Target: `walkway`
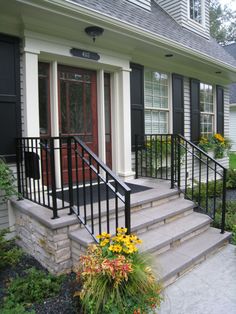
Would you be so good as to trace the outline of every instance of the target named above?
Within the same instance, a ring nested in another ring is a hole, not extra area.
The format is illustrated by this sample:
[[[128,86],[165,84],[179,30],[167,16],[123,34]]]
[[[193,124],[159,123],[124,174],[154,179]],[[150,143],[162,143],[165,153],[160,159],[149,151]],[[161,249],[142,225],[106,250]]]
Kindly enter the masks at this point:
[[[190,272],[185,275],[165,290],[165,300],[157,314],[223,314],[236,314],[236,246],[228,245],[217,253],[209,258]]]

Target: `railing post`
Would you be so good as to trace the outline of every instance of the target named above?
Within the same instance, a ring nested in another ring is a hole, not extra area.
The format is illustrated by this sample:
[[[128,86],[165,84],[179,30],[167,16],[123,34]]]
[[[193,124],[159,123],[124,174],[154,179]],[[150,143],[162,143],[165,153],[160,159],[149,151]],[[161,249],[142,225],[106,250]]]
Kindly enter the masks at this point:
[[[71,137],[68,137],[67,140],[67,151],[68,169],[68,176],[69,194],[69,198],[70,210],[69,215],[73,214],[73,203],[74,205],[73,198],[73,185],[72,168],[72,152]]]
[[[16,139],[16,157],[17,173],[17,187],[19,195],[18,196],[18,200],[22,200],[22,192],[21,179],[20,166],[20,162],[22,162],[22,157],[21,159],[22,154],[21,149],[22,148],[20,144],[22,142],[20,142],[21,140],[20,139]]]
[[[179,136],[177,136],[178,142],[178,146],[177,157],[178,155],[177,159],[178,157],[177,163],[178,161],[178,188],[180,189],[181,174],[180,163],[181,165],[180,160],[180,154],[181,156],[180,151],[180,140],[181,140]],[[187,152],[186,153],[187,155]]]
[[[139,135],[135,134],[135,178],[138,179],[138,136]]]
[[[223,187],[222,204],[222,212],[221,229],[221,233],[223,234],[225,230],[225,223],[226,207],[226,183],[227,169],[224,168],[223,171]]]
[[[174,187],[174,136],[172,133],[171,138],[171,189],[175,188]]]
[[[127,229],[127,234],[130,234],[131,232],[131,220],[130,203],[130,191],[125,191],[125,226]]]
[[[51,184],[52,194],[53,212],[53,219],[58,218],[59,218],[57,208],[57,203],[56,188],[55,171],[55,162],[54,149],[55,151],[54,144],[54,138],[50,138],[50,160]]]

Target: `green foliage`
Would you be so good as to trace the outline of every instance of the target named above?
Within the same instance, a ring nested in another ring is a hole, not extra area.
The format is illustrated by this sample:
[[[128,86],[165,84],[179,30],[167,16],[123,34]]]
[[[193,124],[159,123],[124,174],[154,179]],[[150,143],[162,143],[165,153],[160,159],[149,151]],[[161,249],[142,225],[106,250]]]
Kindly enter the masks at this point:
[[[226,213],[225,226],[225,230],[228,231],[232,232],[234,230],[236,223],[236,201],[227,201],[226,204]],[[219,207],[216,209],[216,213],[214,222],[214,226],[220,228],[221,224],[221,207]]]
[[[236,245],[236,223],[234,226],[233,224],[232,233],[232,238],[231,241],[232,239],[232,244]]]
[[[0,231],[0,271],[6,267],[10,265],[14,266],[15,265],[18,263],[23,254],[23,252],[21,249],[14,246],[13,245],[13,240],[7,240],[6,237],[7,233],[9,233],[9,230],[5,229]]]
[[[226,185],[227,189],[236,189],[236,169],[228,169],[227,174],[227,180]]]
[[[217,40],[217,42],[222,43],[220,44],[225,44],[236,41],[236,12],[226,5],[222,6],[218,0],[210,0],[209,14],[210,22],[210,32],[211,36]]]
[[[0,309],[1,310],[1,314],[35,314],[35,311],[27,311],[23,305],[19,304],[17,304],[14,302],[8,300],[4,303],[4,307]]]
[[[18,195],[18,193],[14,185],[15,181],[15,178],[12,171],[2,159],[0,157],[0,191],[4,192],[3,193],[3,201],[4,201],[10,198],[11,196]]]
[[[33,267],[27,270],[25,277],[18,277],[12,280],[7,290],[7,303],[18,304],[25,306],[35,302],[40,303],[44,301],[47,298],[55,296],[61,289],[61,284],[64,279],[64,276],[57,277],[50,274],[46,274],[45,272],[38,270]]]
[[[79,280],[82,280],[82,290],[74,295],[80,297],[81,302],[84,313],[93,314],[113,314],[156,313],[156,309],[160,304],[162,299],[161,292],[161,287],[149,266],[150,262],[146,255],[138,253],[136,245],[142,242],[136,235],[126,235],[127,228],[117,228],[117,233],[114,237],[104,232],[98,236],[100,240],[100,245],[90,245],[86,255],[81,256],[80,263],[80,270],[78,274]]]
[[[236,153],[230,153],[229,156],[229,161],[230,169],[236,169]]]

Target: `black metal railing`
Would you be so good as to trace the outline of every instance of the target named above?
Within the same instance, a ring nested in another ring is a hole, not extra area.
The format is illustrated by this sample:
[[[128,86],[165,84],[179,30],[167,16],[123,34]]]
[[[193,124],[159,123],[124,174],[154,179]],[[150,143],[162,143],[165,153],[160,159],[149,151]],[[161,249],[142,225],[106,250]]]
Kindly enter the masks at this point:
[[[135,160],[136,178],[141,177],[150,177],[159,179],[170,180],[172,188],[176,187],[184,194],[186,198],[194,201],[196,206],[196,210],[205,213],[215,220],[216,215],[220,216],[220,226],[222,234],[225,229],[226,199],[226,181],[227,169],[217,161],[202,150],[196,145],[189,141],[181,135],[169,134],[149,134],[151,135],[136,136],[135,151]]]
[[[53,214],[52,219],[58,218],[61,210],[68,209],[69,214],[75,213],[81,222],[95,239],[96,234],[105,231],[109,233],[115,233],[118,226],[125,226],[130,234],[130,188],[105,165],[91,150],[82,140],[77,137],[57,137],[43,138],[29,137],[29,138],[17,138],[17,160],[18,188],[19,192],[23,197],[52,210]]]

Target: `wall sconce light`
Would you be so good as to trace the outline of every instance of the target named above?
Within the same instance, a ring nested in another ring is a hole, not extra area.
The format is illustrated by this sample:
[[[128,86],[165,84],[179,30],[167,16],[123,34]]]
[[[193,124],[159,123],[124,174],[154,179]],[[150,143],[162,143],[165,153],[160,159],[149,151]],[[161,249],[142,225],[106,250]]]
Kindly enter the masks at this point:
[[[93,38],[93,42],[95,42],[96,38],[102,35],[104,31],[104,29],[100,27],[96,26],[90,26],[86,28],[85,27],[85,31],[87,35]]]

